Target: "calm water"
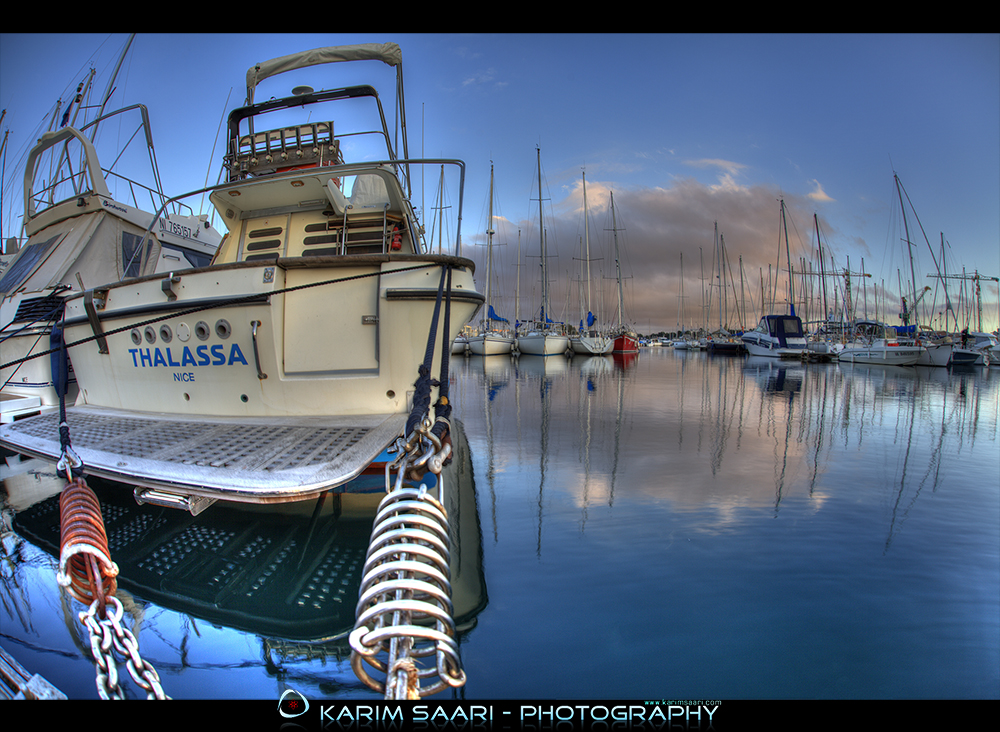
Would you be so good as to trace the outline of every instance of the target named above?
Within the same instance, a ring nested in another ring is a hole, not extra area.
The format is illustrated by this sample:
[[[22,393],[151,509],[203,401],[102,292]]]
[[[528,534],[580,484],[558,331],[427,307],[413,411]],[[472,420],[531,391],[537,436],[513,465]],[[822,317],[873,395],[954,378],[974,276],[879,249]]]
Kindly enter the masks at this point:
[[[461,502],[451,518],[462,533],[454,567],[467,699],[999,698],[1000,694],[1000,368],[971,371],[786,363],[647,348],[635,360],[474,357],[454,361],[452,394],[468,443],[449,480]],[[288,686],[313,699],[378,699],[352,673],[341,633],[352,625],[358,572],[372,524],[367,506],[326,506],[320,517],[233,512],[216,506],[194,519],[175,511],[143,508],[102,492],[106,515],[121,510],[123,528],[107,517],[115,555],[142,651],[173,698],[278,698]],[[56,587],[49,504],[31,494],[33,477],[10,490],[15,532],[4,539],[0,646],[74,698],[96,698],[93,670],[75,611]]]

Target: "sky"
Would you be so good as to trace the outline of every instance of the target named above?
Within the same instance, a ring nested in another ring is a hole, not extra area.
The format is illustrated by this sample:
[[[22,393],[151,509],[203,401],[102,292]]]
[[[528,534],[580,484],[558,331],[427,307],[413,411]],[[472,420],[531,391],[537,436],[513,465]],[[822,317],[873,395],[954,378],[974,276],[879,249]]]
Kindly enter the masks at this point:
[[[147,105],[164,190],[172,196],[216,182],[223,143],[218,133],[224,114],[245,103],[245,71],[256,62],[320,46],[392,41],[401,45],[411,157],[457,158],[466,162],[461,253],[477,261],[477,283],[485,291],[485,250],[491,165],[494,179],[495,310],[509,317],[519,291],[518,313],[528,319],[541,303],[538,163],[541,159],[543,212],[552,316],[575,323],[580,319],[585,231],[590,229],[591,307],[600,320],[618,321],[614,242],[617,233],[625,303],[623,319],[642,333],[675,330],[679,324],[752,328],[764,312],[787,312],[790,269],[815,273],[793,281],[798,312],[807,320],[822,317],[822,282],[827,282],[827,310],[842,299],[847,270],[860,313],[897,325],[900,293],[912,300],[910,252],[918,294],[923,289],[921,322],[944,328],[945,284],[961,327],[979,328],[967,274],[1000,277],[1000,34],[952,35],[338,34],[244,35],[139,33],[119,74],[113,102]],[[3,237],[16,219],[24,157],[58,98],[68,100],[92,63],[104,83],[123,48],[128,34],[4,34],[0,35],[0,132],[8,132],[3,172]],[[393,72],[377,61],[309,70],[316,89],[363,82],[375,85],[391,115]],[[436,205],[436,182],[431,175],[418,181],[413,199],[429,229]],[[983,328],[998,328],[998,283],[982,281]],[[911,247],[905,245],[897,176],[902,187]],[[289,78],[268,89],[283,97],[299,77]],[[448,193],[449,215],[457,210],[457,194]],[[724,244],[725,280],[717,275]],[[787,247],[781,220],[782,200],[788,232]],[[586,226],[581,188],[586,177]]]

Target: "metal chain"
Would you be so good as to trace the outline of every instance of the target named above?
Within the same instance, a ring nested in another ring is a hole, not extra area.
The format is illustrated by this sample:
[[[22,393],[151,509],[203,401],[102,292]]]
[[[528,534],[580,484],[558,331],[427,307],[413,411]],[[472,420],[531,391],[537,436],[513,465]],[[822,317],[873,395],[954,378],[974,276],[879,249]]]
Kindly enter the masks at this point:
[[[112,596],[107,599],[105,617],[98,620],[98,601],[94,601],[88,610],[79,613],[80,622],[89,630],[91,647],[97,672],[96,678],[98,692],[102,699],[125,699],[120,683],[117,664],[113,649],[126,659],[126,666],[133,680],[147,692],[147,699],[170,699],[163,690],[158,674],[152,665],[141,658],[136,638],[121,622],[125,609],[117,597]]]

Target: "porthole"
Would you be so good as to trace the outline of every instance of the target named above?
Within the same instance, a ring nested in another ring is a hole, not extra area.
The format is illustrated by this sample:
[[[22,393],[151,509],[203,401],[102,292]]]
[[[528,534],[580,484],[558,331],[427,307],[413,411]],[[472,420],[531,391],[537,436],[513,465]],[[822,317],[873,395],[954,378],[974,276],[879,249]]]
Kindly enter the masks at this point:
[[[145,340],[151,344],[155,343],[156,339],[156,332],[154,327],[150,325],[145,327],[144,332]]]
[[[142,335],[138,328],[133,328],[130,334],[132,342],[136,345],[140,345],[142,341]]]
[[[164,343],[168,343],[172,341],[173,335],[172,330],[168,324],[164,324],[160,326],[159,333],[159,337]]]
[[[229,322],[225,319],[221,319],[216,322],[215,327],[216,334],[223,339],[228,339],[231,334],[231,327]]]
[[[204,341],[208,339],[211,334],[211,330],[207,323],[200,321],[195,326],[195,335],[199,340]]]

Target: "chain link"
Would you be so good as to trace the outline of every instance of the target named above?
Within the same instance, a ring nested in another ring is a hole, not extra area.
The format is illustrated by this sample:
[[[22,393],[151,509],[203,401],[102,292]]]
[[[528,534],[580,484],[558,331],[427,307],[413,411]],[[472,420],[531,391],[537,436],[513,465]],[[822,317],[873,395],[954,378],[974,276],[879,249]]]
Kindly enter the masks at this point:
[[[106,600],[106,611],[103,619],[98,619],[98,600],[93,602],[88,610],[79,613],[80,622],[89,630],[91,647],[97,672],[96,677],[98,692],[102,699],[125,699],[120,683],[116,659],[112,648],[126,660],[126,666],[133,680],[147,692],[147,699],[171,699],[164,692],[158,675],[153,666],[141,658],[135,636],[121,622],[125,609],[117,597],[111,596]]]

